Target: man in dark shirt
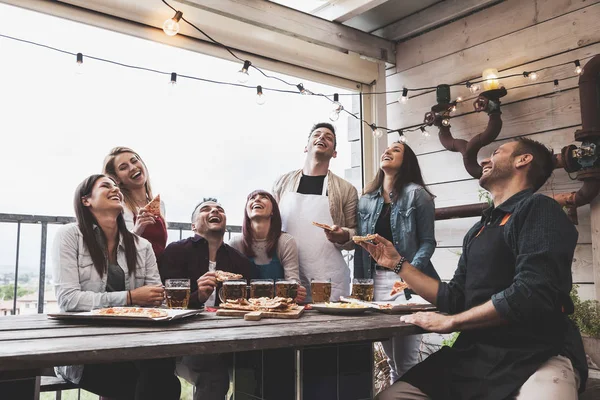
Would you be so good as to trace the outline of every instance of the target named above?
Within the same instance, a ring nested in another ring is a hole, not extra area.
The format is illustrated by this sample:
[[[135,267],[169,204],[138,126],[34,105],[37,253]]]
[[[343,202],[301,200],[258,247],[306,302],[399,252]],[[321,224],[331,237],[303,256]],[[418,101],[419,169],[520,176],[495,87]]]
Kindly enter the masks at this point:
[[[203,305],[214,306],[220,304],[215,269],[241,274],[246,279],[254,278],[257,274],[254,264],[242,254],[222,241],[226,230],[226,215],[222,206],[214,198],[209,198],[196,205],[192,215],[192,230],[197,234],[193,237],[169,244],[159,260],[159,271],[163,281],[170,278],[189,278],[191,290],[189,308],[199,308]],[[222,400],[227,392],[229,385],[228,370],[231,364],[230,354],[216,354],[214,355],[199,355],[185,356],[177,360],[176,373],[180,376],[196,386],[195,400],[217,399]]]
[[[407,372],[401,379],[377,397],[381,400],[396,399],[499,399],[514,398],[521,400],[534,398],[564,400],[577,399],[578,388],[583,391],[588,374],[581,337],[577,328],[567,316],[574,311],[569,295],[572,285],[571,264],[577,240],[577,231],[554,199],[535,193],[553,172],[552,155],[544,145],[534,141],[522,138],[499,147],[489,159],[483,160],[480,185],[491,193],[494,204],[467,234],[463,243],[463,251],[453,279],[447,283],[435,281],[412,266],[397,252],[389,241],[379,237],[372,243],[362,244],[379,264],[396,272],[419,294],[437,306],[443,314],[429,312],[403,316],[402,320],[433,332],[445,333],[462,331],[453,347],[445,347]]]

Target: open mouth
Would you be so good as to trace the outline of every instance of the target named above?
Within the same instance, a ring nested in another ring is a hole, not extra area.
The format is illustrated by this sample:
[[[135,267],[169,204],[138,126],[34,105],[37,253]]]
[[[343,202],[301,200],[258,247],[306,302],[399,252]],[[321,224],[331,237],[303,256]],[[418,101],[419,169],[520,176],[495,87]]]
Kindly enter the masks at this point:
[[[110,196],[109,199],[112,200],[116,200],[120,202],[121,202],[121,197],[118,195],[112,195],[114,196]]]
[[[139,171],[137,171],[133,174],[131,176],[132,179],[136,179],[141,176],[141,171],[137,170]]]
[[[484,174],[490,171],[491,169],[491,167],[484,167],[482,170],[482,174]]]
[[[382,159],[382,161],[391,161],[394,159],[390,156],[384,156]]]
[[[212,216],[208,218],[208,222],[211,223],[219,223],[221,222],[221,218],[217,216]]]
[[[252,210],[259,209],[264,209],[264,207],[260,204],[257,203],[252,206]]]
[[[315,145],[319,147],[326,148],[327,148],[327,146],[324,142],[318,141]]]

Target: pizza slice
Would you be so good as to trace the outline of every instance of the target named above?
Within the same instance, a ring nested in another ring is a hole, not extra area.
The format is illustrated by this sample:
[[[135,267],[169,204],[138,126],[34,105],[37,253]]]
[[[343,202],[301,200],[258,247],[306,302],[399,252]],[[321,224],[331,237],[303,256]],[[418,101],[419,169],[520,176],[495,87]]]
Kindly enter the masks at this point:
[[[390,296],[394,296],[402,292],[406,289],[410,288],[408,284],[405,282],[398,280],[394,282],[392,290],[390,293]]]
[[[161,215],[160,198],[160,194],[159,194],[153,199],[144,207],[146,211],[156,217],[158,217]]]
[[[94,312],[99,315],[122,316],[142,317],[155,318],[160,318],[168,316],[167,311],[155,308],[129,307],[111,307],[107,308],[103,308]]]
[[[362,236],[353,236],[352,239],[355,243],[362,242],[370,241],[374,240],[377,236],[376,234],[368,234],[370,235]]]
[[[330,231],[333,231],[333,228],[330,226],[326,224],[315,222],[313,220],[312,224],[317,227],[320,228]]]
[[[220,270],[216,270],[215,272],[217,281],[222,282],[229,280],[232,280],[243,279],[243,275],[229,272]]]

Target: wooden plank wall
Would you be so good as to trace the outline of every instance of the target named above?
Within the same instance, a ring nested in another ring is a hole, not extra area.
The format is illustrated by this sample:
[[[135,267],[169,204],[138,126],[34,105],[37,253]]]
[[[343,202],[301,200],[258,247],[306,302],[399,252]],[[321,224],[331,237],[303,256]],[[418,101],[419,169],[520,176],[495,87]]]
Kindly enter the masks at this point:
[[[453,83],[479,79],[484,68],[497,68],[502,76],[563,63],[570,64],[538,72],[538,82],[559,80],[560,92],[554,92],[552,83],[512,89],[531,82],[523,77],[507,78],[501,82],[508,90],[508,95],[502,99],[503,128],[496,142],[481,150],[480,159],[490,154],[493,149],[510,138],[522,135],[543,142],[558,152],[564,146],[574,142],[574,133],[581,123],[577,82],[572,61],[579,59],[582,65],[600,50],[600,0],[508,0],[397,45],[397,65],[387,71],[387,90],[396,90],[404,87],[430,87],[442,83]],[[465,172],[460,154],[446,151],[439,142],[436,129],[430,128],[431,137],[425,138],[419,132],[407,133],[408,142],[418,156],[425,180],[436,197],[436,206],[441,207],[479,202],[479,185]],[[461,251],[462,237],[477,219],[469,218],[436,222],[437,248],[432,261],[444,280],[451,278]],[[579,241],[573,264],[573,276],[583,298],[595,298],[590,225],[590,206],[579,208]],[[397,94],[387,96],[388,128],[395,129],[421,123],[424,115],[435,102],[435,93],[431,91],[411,92],[409,101],[401,106]],[[452,132],[455,137],[469,139],[486,128],[487,114],[475,113],[472,105],[474,97],[466,87],[452,87],[452,98],[460,96],[464,99],[451,120]],[[558,169],[542,190],[547,194],[578,190],[580,182],[571,180],[564,171]],[[398,139],[397,134],[390,134],[390,142]]]

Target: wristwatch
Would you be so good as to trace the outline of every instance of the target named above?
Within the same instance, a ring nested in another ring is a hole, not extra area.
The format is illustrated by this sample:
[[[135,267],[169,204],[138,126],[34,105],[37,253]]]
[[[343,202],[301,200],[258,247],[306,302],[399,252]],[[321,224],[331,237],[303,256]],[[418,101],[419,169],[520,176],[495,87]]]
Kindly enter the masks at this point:
[[[393,272],[397,274],[399,274],[401,270],[404,263],[405,262],[407,261],[406,257],[402,256],[401,257],[399,261],[393,269]]]

